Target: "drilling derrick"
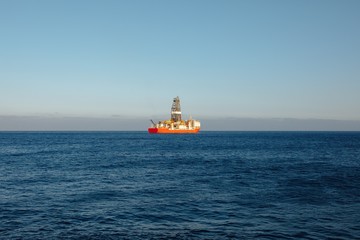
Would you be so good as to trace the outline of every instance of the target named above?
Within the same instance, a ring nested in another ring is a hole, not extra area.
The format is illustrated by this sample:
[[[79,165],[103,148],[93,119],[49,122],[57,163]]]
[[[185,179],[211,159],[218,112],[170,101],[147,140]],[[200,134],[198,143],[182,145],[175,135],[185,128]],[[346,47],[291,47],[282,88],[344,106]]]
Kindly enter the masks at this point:
[[[171,110],[171,120],[175,122],[181,121],[181,112],[180,101],[179,97],[175,97],[177,98],[174,98]]]

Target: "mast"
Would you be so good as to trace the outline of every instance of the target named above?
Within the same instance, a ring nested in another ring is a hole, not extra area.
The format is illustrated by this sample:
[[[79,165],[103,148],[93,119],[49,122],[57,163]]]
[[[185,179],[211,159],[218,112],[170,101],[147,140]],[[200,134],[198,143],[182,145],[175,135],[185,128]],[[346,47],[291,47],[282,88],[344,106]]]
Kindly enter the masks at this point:
[[[177,97],[173,99],[173,102],[171,110],[171,120],[173,120],[175,122],[181,121],[181,113],[180,100],[178,96]]]

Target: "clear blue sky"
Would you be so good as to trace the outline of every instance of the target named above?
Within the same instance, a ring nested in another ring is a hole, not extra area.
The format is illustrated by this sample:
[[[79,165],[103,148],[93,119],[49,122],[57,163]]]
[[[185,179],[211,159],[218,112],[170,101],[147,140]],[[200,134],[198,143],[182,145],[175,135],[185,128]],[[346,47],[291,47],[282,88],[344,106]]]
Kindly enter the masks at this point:
[[[131,117],[147,117],[169,113],[173,96],[181,96],[183,113],[195,116],[220,117],[276,118],[310,118],[352,120],[360,120],[360,1],[340,0],[264,1],[207,1],[136,1],[73,1],[39,1],[0,0],[0,116],[47,116],[51,115],[89,117],[106,117],[116,115]]]

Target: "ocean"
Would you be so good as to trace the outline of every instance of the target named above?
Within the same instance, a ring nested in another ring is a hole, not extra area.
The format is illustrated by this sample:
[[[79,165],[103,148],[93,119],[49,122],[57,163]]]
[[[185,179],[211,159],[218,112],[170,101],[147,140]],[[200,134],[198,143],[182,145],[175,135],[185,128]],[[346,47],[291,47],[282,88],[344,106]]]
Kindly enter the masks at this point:
[[[360,239],[360,132],[201,132],[195,135],[151,135],[145,132],[0,132],[0,239],[332,239]]]

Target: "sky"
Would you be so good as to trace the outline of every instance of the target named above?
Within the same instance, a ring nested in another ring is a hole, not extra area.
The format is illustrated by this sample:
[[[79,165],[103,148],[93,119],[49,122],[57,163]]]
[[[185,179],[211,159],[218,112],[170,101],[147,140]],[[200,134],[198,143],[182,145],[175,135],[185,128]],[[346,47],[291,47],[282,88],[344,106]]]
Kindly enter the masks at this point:
[[[192,1],[140,0],[126,1],[56,0],[52,1],[0,0],[0,130],[82,130],[142,130],[148,127],[149,119],[162,120],[170,117],[171,100],[178,95],[181,100],[183,116],[199,119],[208,130],[220,130],[224,128],[234,130],[282,129],[281,124],[272,124],[280,119],[293,119],[297,124],[289,130],[322,129],[318,121],[331,122],[325,130],[360,130],[360,1],[307,0],[297,1],[276,0],[222,1],[200,0]],[[243,127],[245,121],[260,120],[254,125]]]

